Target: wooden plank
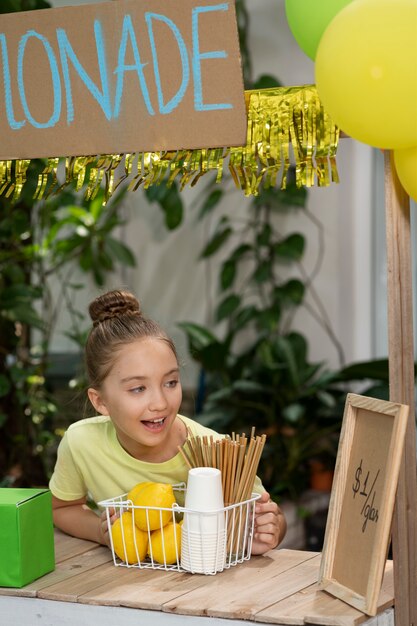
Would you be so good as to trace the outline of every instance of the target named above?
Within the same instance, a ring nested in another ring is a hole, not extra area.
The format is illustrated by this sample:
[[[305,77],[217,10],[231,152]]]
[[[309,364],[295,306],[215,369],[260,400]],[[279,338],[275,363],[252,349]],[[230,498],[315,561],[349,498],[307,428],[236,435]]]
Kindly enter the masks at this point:
[[[396,175],[392,152],[385,153],[385,198],[386,222],[388,312],[389,366],[390,400],[409,405],[410,410],[393,520],[392,541],[394,564],[396,626],[408,626],[417,622],[417,497],[414,358],[411,252],[410,221],[410,202]]]
[[[255,615],[255,621],[264,623],[281,624],[295,626],[305,626],[305,615],[315,615],[323,611],[326,616],[332,616],[335,612],[339,611],[343,603],[325,592],[318,590],[318,586],[315,582],[314,584],[271,606]],[[349,607],[348,611],[352,614],[362,615],[365,620],[365,615],[353,607]],[[346,612],[342,606],[342,617],[344,617]]]
[[[267,585],[260,582],[256,585],[250,586],[249,589],[245,588],[244,592],[238,593],[234,589],[234,594],[229,596],[228,601],[225,606],[223,602],[223,597],[218,597],[216,603],[211,605],[208,614],[212,616],[239,619],[247,619],[254,620],[255,614],[270,604],[273,599],[282,599],[293,595],[308,586],[317,581],[320,557],[318,556],[307,562],[301,564],[292,570],[283,573],[271,579]]]
[[[296,626],[301,626],[306,623],[317,624],[324,626],[357,626],[368,619],[364,613],[350,606],[329,594],[319,590],[316,583],[254,615],[255,621],[260,622]],[[379,613],[392,606],[394,600],[393,567],[392,561],[388,561],[386,568],[384,579],[378,602],[378,609]]]
[[[44,599],[68,602],[77,602],[78,596],[102,584],[103,579],[106,582],[112,578],[114,579],[115,571],[113,562],[108,561],[95,568],[68,579],[62,580],[43,589],[39,590],[38,597]]]
[[[110,561],[112,558],[111,551],[103,546],[97,546],[97,550],[95,546],[92,550],[80,554],[57,564],[56,569],[52,572],[43,576],[26,586],[21,588],[0,588],[0,595],[18,596],[27,597],[36,597],[40,591],[59,582],[65,581]]]
[[[71,536],[64,533],[58,529],[55,529],[54,533],[55,539],[55,562],[58,563],[75,556],[92,550],[92,549],[100,547],[98,543],[93,542]]]
[[[239,619],[252,619],[253,614],[261,610],[271,603],[271,590],[278,594],[282,585],[284,596],[295,592],[317,580],[320,556],[316,553],[286,550],[274,550],[261,557],[253,558],[249,561],[211,577],[206,577],[208,581],[205,585],[164,604],[161,609],[166,612],[179,613],[185,615],[207,615],[215,617],[223,617]]]
[[[287,567],[291,567],[294,562],[304,561],[318,554],[306,552],[298,553],[294,557],[294,551],[281,550],[282,558],[276,559],[277,550],[273,552],[274,558],[264,557],[254,557],[249,561],[213,576],[195,575],[182,572],[154,570],[154,576],[150,576],[145,580],[142,575],[140,579],[140,594],[138,594],[138,581],[136,577],[130,579],[125,577],[121,582],[119,571],[112,581],[80,596],[77,601],[85,603],[119,605],[134,608],[157,610],[164,610],[163,605],[174,602],[177,598],[197,589],[204,588],[204,596],[211,585],[217,585],[215,579],[221,580],[222,594],[224,588],[232,587],[235,594],[236,583],[246,588],[248,581],[254,578],[261,580],[267,580],[276,571],[276,562],[282,570],[282,560],[287,562]],[[140,573],[153,570],[139,570]]]
[[[122,606],[133,608],[156,610],[161,610],[163,604],[204,585],[207,577],[179,572],[152,570],[142,570],[138,573],[129,570],[127,575],[117,572],[113,580],[78,597],[78,602],[88,604]],[[148,571],[147,575],[141,574]]]

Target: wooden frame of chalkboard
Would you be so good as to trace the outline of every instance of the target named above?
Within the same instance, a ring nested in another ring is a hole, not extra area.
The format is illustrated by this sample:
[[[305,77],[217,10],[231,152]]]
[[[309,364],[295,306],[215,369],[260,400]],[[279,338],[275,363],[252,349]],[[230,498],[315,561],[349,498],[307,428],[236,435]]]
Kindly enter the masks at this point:
[[[409,406],[348,393],[346,400],[327,521],[318,583],[320,589],[328,592],[368,615],[375,616],[389,547],[391,525],[409,410]]]

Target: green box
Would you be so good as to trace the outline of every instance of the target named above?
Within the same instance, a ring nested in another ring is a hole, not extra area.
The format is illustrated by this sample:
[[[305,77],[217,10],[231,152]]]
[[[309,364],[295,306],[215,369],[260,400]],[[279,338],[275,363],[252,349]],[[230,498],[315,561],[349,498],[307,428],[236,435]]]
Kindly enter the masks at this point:
[[[7,587],[22,587],[49,572],[55,569],[54,538],[52,511],[52,498],[50,490],[26,488],[19,489],[7,488],[0,488],[0,586]]]

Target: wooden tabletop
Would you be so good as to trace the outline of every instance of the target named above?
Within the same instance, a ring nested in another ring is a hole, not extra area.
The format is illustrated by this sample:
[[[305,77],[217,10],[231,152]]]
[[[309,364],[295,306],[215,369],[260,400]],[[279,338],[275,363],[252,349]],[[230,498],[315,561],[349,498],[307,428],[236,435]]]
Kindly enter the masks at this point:
[[[355,626],[367,620],[367,616],[325,592],[316,590],[321,554],[314,552],[283,549],[277,549],[211,576],[171,571],[118,567],[114,566],[110,550],[97,544],[68,536],[57,530],[55,535],[56,555],[56,569],[23,588],[0,588],[0,596],[33,598],[89,605],[119,607],[158,611],[186,616],[206,616],[287,625],[315,624],[329,626]],[[393,606],[393,586],[392,563],[388,562],[378,606],[378,614]]]

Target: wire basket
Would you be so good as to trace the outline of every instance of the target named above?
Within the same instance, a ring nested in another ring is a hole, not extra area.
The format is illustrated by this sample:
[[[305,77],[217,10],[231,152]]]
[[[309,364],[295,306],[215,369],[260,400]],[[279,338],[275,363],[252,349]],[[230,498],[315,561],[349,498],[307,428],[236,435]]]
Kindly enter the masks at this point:
[[[255,502],[261,495],[253,493],[250,499],[224,507],[216,511],[204,512],[183,507],[176,503],[170,508],[137,506],[125,494],[98,503],[106,510],[107,523],[110,530],[112,508],[119,518],[117,538],[109,531],[114,566],[144,569],[145,568],[212,575],[250,559],[252,544],[255,514]],[[135,522],[135,515],[146,515],[148,531],[138,531]],[[185,484],[173,485],[176,500],[183,501],[186,489]]]

